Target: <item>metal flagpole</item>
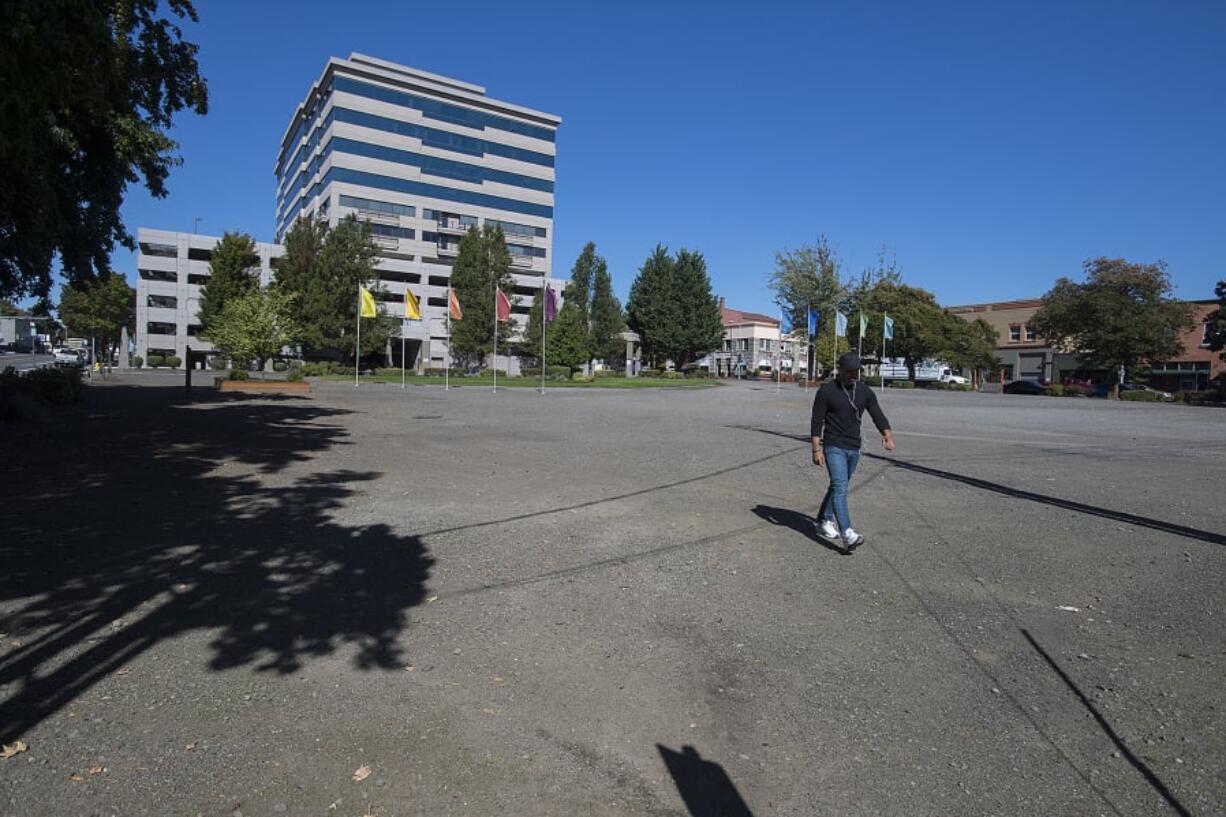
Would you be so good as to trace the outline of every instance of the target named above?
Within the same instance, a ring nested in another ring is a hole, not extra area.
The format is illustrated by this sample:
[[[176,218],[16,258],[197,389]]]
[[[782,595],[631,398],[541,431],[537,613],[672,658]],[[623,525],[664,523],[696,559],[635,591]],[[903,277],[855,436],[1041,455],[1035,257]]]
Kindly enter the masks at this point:
[[[357,294],[358,298],[357,323],[355,347],[355,387],[359,386],[360,356],[360,332],[362,307],[361,290],[361,284],[359,281]]]
[[[837,350],[838,342],[838,309],[836,304],[834,309],[835,313],[833,322],[834,344],[834,371],[837,375],[837,368],[838,354]]]
[[[405,332],[407,321],[407,319],[402,319],[402,330],[401,334],[402,344],[402,352],[401,356],[402,370],[402,389],[405,389]]]
[[[447,346],[444,358],[445,384],[445,390],[449,390],[449,375],[450,365],[452,361],[452,355],[450,346],[451,300],[453,296],[453,289],[449,286],[446,313],[446,330]]]
[[[498,283],[495,279],[494,296],[494,301],[493,344],[492,366],[493,374],[493,387],[492,391],[496,393],[497,387],[497,346],[498,308]]]
[[[539,393],[543,395],[545,393],[546,351],[546,316],[548,309],[548,279],[547,273],[543,280],[542,295],[542,329],[541,346],[542,350],[541,361],[541,385]]]
[[[859,335],[858,345],[858,349],[857,353],[862,359],[863,332],[864,330],[862,318],[862,312],[860,316],[861,320],[861,325]]]

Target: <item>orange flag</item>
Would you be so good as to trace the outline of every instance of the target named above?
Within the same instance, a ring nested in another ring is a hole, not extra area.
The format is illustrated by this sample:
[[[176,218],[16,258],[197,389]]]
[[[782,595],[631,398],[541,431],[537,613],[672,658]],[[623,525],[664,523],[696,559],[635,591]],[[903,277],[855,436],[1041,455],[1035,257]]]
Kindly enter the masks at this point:
[[[501,322],[505,322],[510,320],[511,312],[511,304],[509,300],[502,290],[498,288],[496,296],[497,321]]]
[[[450,319],[458,321],[463,319],[463,313],[454,289],[449,289],[449,305]]]

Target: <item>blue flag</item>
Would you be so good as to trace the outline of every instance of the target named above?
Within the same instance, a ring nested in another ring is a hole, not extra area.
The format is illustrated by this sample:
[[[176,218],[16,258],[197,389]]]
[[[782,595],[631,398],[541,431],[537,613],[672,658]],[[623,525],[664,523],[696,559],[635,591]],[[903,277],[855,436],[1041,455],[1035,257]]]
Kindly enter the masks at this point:
[[[836,311],[836,336],[846,337],[847,331],[847,317],[845,314]]]
[[[808,332],[809,336],[814,337],[818,334],[818,330],[820,326],[820,317],[817,312],[811,306],[808,311]]]
[[[884,338],[891,341],[894,337],[894,322],[888,315],[884,317]]]
[[[781,335],[790,335],[794,330],[791,315],[786,312],[781,312]]]

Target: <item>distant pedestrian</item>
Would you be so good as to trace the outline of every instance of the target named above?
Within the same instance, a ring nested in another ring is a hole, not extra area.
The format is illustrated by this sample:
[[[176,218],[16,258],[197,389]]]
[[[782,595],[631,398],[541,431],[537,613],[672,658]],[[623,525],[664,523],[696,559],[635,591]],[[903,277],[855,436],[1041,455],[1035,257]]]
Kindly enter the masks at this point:
[[[837,378],[819,388],[814,399],[811,418],[812,457],[815,465],[825,467],[829,476],[829,484],[817,517],[818,533],[826,539],[835,541],[841,538],[846,552],[850,552],[864,541],[864,537],[853,529],[847,502],[848,487],[859,461],[862,441],[861,430],[861,416],[866,409],[883,439],[885,450],[894,450],[895,444],[889,423],[881,409],[876,395],[868,386],[859,384],[860,358],[855,352],[847,352],[839,358]]]

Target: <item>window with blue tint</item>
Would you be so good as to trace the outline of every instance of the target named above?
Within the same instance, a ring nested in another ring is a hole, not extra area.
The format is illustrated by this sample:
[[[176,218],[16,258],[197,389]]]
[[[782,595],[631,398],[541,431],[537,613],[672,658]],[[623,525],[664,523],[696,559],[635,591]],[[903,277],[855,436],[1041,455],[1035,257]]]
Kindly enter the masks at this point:
[[[368,223],[373,234],[389,237],[411,239],[416,235],[413,229],[375,223]]]
[[[416,153],[340,137],[331,140],[322,153],[320,159],[334,151],[418,167],[422,172],[476,184],[489,181],[546,192],[553,192],[553,181],[546,180]]]
[[[545,237],[546,233],[546,228],[520,224],[494,219],[486,219],[485,223],[491,226],[500,227],[506,235],[533,237]]]
[[[334,109],[330,115],[336,121],[419,139],[428,146],[479,157],[488,154],[553,168],[555,161],[552,155],[510,146],[410,123],[339,107]]]
[[[362,96],[421,111],[425,116],[477,129],[491,128],[519,134],[549,142],[555,142],[555,134],[553,129],[530,124],[509,118],[467,108],[461,106],[359,81],[351,78],[337,76],[333,84],[333,90]]]
[[[506,246],[509,252],[513,255],[542,258],[546,257],[544,248],[527,247],[513,244],[507,244]]]
[[[362,198],[341,194],[339,198],[339,205],[348,207],[384,213],[400,216],[413,217],[416,211],[414,206],[398,204]]]

